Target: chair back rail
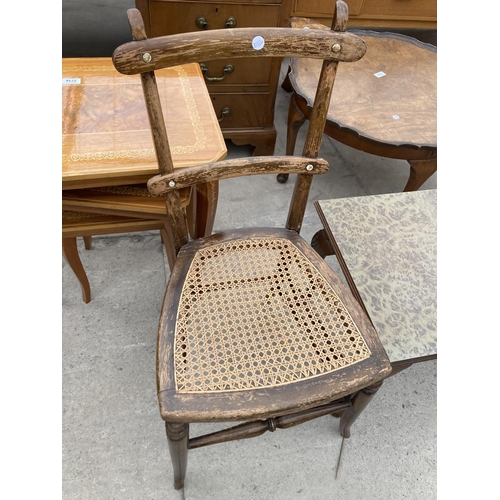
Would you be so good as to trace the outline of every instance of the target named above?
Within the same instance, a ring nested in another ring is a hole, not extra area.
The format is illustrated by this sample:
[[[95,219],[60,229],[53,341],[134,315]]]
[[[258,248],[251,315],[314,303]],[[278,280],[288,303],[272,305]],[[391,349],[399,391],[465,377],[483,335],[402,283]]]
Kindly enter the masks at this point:
[[[218,162],[205,163],[197,166],[178,169],[169,174],[155,176],[148,181],[148,191],[155,196],[162,195],[168,192],[181,189],[190,186],[202,183],[211,182],[234,177],[265,174],[287,173],[315,175],[325,173],[328,169],[328,161],[319,158],[313,159],[301,157],[278,156],[274,157],[260,157],[240,158]]]
[[[364,55],[364,40],[347,32],[343,32],[289,28],[259,27],[261,28],[236,28],[184,33],[134,41],[123,44],[114,51],[113,58],[116,69],[122,74],[136,74],[192,62],[231,58],[268,57],[302,57],[349,62],[359,60]],[[341,46],[337,52],[336,44]]]

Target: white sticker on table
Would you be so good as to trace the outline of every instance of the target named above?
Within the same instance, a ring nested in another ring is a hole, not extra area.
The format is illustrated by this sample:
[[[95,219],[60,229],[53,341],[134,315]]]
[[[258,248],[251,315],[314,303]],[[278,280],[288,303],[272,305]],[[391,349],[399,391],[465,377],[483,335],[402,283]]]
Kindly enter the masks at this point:
[[[391,117],[393,117],[393,119],[398,120],[400,119],[400,116],[395,114]]]
[[[374,73],[374,75],[375,77],[380,78],[384,76],[386,76],[386,74],[382,71],[378,71],[380,72]]]
[[[260,50],[264,47],[265,43],[264,38],[260,36],[257,36],[253,38],[252,43],[252,47],[256,50]]]
[[[81,84],[81,78],[62,78],[62,84],[65,85],[70,85]]]

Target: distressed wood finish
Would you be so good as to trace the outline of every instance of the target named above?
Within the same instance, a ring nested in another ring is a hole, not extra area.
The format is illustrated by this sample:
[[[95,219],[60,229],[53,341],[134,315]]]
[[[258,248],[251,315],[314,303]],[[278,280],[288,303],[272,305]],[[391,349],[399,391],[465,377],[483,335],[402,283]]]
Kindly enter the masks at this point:
[[[263,157],[243,158],[202,165],[196,167],[186,168],[168,175],[154,177],[148,181],[148,188],[152,195],[159,195],[201,183],[211,182],[234,177],[278,173],[306,173],[310,175],[323,174],[328,170],[328,163],[322,159],[314,159],[295,157],[291,158],[283,156],[284,157]]]
[[[188,449],[194,449],[213,444],[248,438],[257,437],[268,431],[273,432],[277,429],[286,429],[329,414],[340,411],[352,407],[348,399],[343,399],[322,406],[296,413],[277,417],[271,417],[265,420],[259,420],[238,425],[234,427],[195,438],[189,440]]]
[[[254,55],[247,46],[256,34],[264,37],[266,50],[258,51],[261,56],[290,54],[299,57],[313,53],[326,59],[316,95],[312,122],[302,157],[255,158],[222,161],[215,164],[205,164],[175,172],[167,162],[167,172],[150,180],[147,186],[153,194],[164,194],[168,212],[179,212],[178,190],[201,182],[205,184],[234,176],[282,172],[298,172],[297,184],[293,194],[286,228],[234,229],[186,243],[185,221],[172,219],[171,227],[175,240],[176,259],[168,283],[160,319],[157,346],[157,389],[161,417],[166,423],[167,435],[174,471],[174,488],[183,488],[186,471],[188,450],[211,444],[257,436],[268,430],[288,427],[351,407],[350,395],[387,377],[391,369],[386,354],[370,321],[345,284],[299,234],[312,176],[327,170],[327,163],[317,158],[336,71],[340,60],[356,60],[363,55],[364,45],[359,39],[337,32],[283,29],[264,30],[238,29],[202,34],[166,37],[122,45],[114,53],[115,64],[123,71],[151,73],[151,69],[186,61],[220,57],[227,54]],[[216,433],[189,439],[189,422],[245,421],[239,425]],[[150,98],[150,88],[144,87],[145,98],[159,147],[168,145],[154,124],[161,117],[159,100]],[[339,1],[338,15],[334,16],[333,29],[343,29],[347,21],[347,8]],[[152,54],[152,63],[145,66],[137,56],[145,50]],[[342,43],[343,57],[331,51],[332,41]],[[128,14],[132,24],[141,22],[136,12]],[[240,357],[240,351],[254,354]]]
[[[314,158],[318,156],[323,134],[324,127],[338,66],[338,62],[334,60],[324,60],[321,68],[321,72],[315,93],[315,100],[303,150],[303,156]],[[291,204],[286,225],[287,228],[300,232],[301,227],[306,207],[312,180],[310,176],[299,175],[295,184],[293,198],[293,203]],[[332,22],[332,31],[322,30],[323,33],[330,33],[336,30],[340,32],[344,30],[347,24],[348,12],[345,2],[337,2]],[[279,174],[278,177],[284,177],[288,178],[288,174]]]
[[[239,29],[216,30],[205,32],[173,35],[140,41],[126,43],[115,50],[112,57],[116,68],[120,73],[133,75],[145,71],[152,71],[173,66],[202,60],[207,61],[222,58],[275,57],[306,57],[349,62],[359,60],[365,53],[364,42],[358,37],[353,37],[349,33],[321,32],[306,33],[300,29],[289,29],[284,33],[282,28],[242,28]],[[261,49],[255,49],[252,44],[257,37],[263,38],[264,43]],[[343,48],[338,52],[332,51],[333,44],[339,44]],[[151,62],[145,62],[142,56],[147,53],[151,55]]]

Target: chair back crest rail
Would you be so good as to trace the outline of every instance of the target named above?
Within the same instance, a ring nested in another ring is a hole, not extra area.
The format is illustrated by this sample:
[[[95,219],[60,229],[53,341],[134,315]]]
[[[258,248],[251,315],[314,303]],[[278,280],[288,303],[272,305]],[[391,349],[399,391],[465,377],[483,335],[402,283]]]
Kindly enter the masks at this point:
[[[347,22],[347,5],[338,0],[331,30],[314,30],[298,28],[239,28],[177,34],[147,39],[142,17],[138,9],[129,9],[127,13],[134,41],[123,44],[113,52],[113,62],[116,69],[123,74],[140,74],[160,173],[147,184],[152,192],[164,194],[171,226],[173,243],[176,253],[189,241],[184,212],[181,207],[177,190],[182,186],[241,175],[269,173],[298,173],[285,228],[300,232],[313,174],[326,172],[325,163],[314,163],[312,170],[306,158],[317,158],[321,142],[338,62],[351,62],[359,60],[366,52],[365,42],[357,36],[344,32]],[[288,158],[255,158],[237,161],[231,160],[191,168],[178,176],[174,172],[166,128],[154,73],[155,70],[186,63],[225,58],[252,57],[303,57],[323,59],[323,65],[310,124],[301,160]]]

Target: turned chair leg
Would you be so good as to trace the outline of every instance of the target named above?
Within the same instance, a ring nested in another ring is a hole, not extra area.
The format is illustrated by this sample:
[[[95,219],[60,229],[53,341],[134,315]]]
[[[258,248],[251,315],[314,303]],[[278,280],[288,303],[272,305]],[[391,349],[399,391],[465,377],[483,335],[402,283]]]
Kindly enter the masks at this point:
[[[79,256],[76,237],[68,237],[62,239],[62,247],[64,256],[68,264],[76,276],[81,286],[83,299],[85,303],[89,303],[91,299],[91,291],[89,282],[84,268]]]
[[[186,473],[188,452],[189,428],[189,424],[179,423],[173,423],[165,422],[169,450],[174,472],[174,487],[176,490],[183,488]]]
[[[297,136],[300,129],[306,120],[305,116],[299,108],[296,102],[296,96],[295,93],[291,95],[288,113],[287,130],[286,153],[287,156],[293,156],[295,148]],[[278,174],[277,177],[278,182],[284,183],[289,179],[289,174]]]
[[[352,398],[352,406],[344,410],[339,422],[340,432],[344,438],[350,438],[350,429],[352,425],[373,398],[382,385],[383,381],[380,381],[360,391]]]

